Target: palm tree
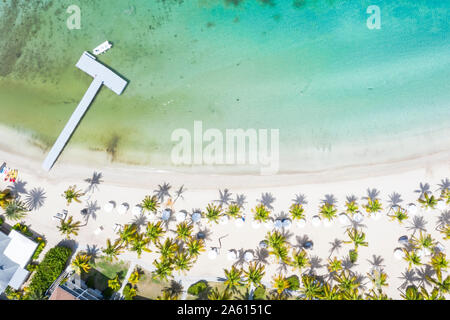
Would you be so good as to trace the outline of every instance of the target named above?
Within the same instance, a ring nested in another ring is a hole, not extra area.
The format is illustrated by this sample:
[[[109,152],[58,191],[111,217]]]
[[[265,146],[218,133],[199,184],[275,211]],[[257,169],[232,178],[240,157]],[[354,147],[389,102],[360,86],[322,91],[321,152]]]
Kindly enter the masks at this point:
[[[376,289],[379,291],[383,290],[382,289],[382,287],[386,287],[388,286],[387,279],[388,277],[386,273],[382,271],[375,270],[372,272],[367,274],[375,289]]]
[[[172,239],[167,237],[164,243],[159,242],[159,240],[156,246],[159,250],[158,252],[160,253],[162,262],[163,261],[171,261],[175,256],[175,255],[179,248],[177,243]]]
[[[188,241],[187,245],[187,249],[189,253],[189,255],[195,259],[197,258],[200,253],[205,251],[205,244],[203,240],[199,239],[192,238]]]
[[[347,229],[347,232],[348,237],[349,235],[350,241],[344,241],[344,243],[353,243],[355,248],[355,251],[357,251],[358,247],[361,246],[368,246],[368,242],[365,241],[365,233],[354,228]]]
[[[373,289],[371,289],[369,293],[366,293],[366,300],[391,300],[388,296],[381,291],[376,291]]]
[[[163,222],[159,221],[154,223],[150,222],[148,223],[146,227],[146,235],[149,240],[153,243],[156,244],[158,241],[165,233],[164,229],[162,227],[162,223]]]
[[[226,279],[224,283],[228,289],[233,290],[242,285],[241,278],[242,274],[242,270],[238,269],[234,266],[232,266],[231,270],[224,269],[224,271]]]
[[[108,287],[112,289],[114,291],[118,291],[121,287],[121,285],[118,274],[114,279],[108,280]]]
[[[62,195],[66,200],[67,201],[67,205],[70,205],[72,202],[73,201],[80,203],[81,203],[80,199],[79,198],[85,195],[84,194],[82,191],[78,190],[76,190],[76,185],[72,185],[74,186],[70,186]]]
[[[132,272],[128,280],[129,283],[134,286],[135,284],[136,286],[138,282],[139,282],[141,274],[140,276],[140,274],[138,270],[136,270]]]
[[[135,251],[139,259],[142,253],[143,252],[151,252],[151,251],[148,247],[148,246],[150,242],[149,238],[145,237],[145,235],[140,233],[136,233],[131,243],[131,247],[130,249],[131,251]]]
[[[187,242],[190,238],[193,230],[193,226],[188,224],[187,222],[182,222],[177,225],[176,234],[177,234],[176,238],[184,242]]]
[[[80,228],[81,222],[77,221],[74,222],[72,216],[69,216],[67,220],[68,221],[62,220],[60,220],[60,224],[58,228],[61,233],[66,236],[66,239],[70,239],[71,235],[77,236]]]
[[[437,200],[438,201],[432,194],[431,197],[428,193],[424,193],[423,195],[423,199],[422,197],[418,199],[418,201],[423,207],[428,209],[429,208],[434,209],[437,204]]]
[[[404,260],[408,262],[408,271],[411,270],[411,269],[413,265],[418,266],[422,265],[421,259],[420,257],[414,250],[410,251],[403,249],[404,253]]]
[[[335,256],[333,260],[329,259],[328,262],[327,268],[330,273],[336,274],[342,270],[342,261],[338,259],[337,260],[337,256],[336,258]]]
[[[111,243],[110,239],[107,239],[106,246],[102,251],[105,255],[107,260],[110,261],[116,260],[118,259],[117,256],[122,253],[123,249],[123,247],[121,245],[121,240],[119,239],[115,240],[115,242],[113,243]]]
[[[15,221],[19,220],[25,217],[29,211],[26,207],[21,201],[17,200],[12,200],[7,202],[5,206],[4,213],[5,217],[10,220]]]
[[[302,205],[303,204],[295,203],[291,205],[289,212],[290,213],[293,220],[296,220],[305,219],[305,215],[304,211],[305,211]]]
[[[322,291],[319,297],[323,300],[340,300],[339,288],[337,286],[333,286],[326,282],[325,282],[322,287]]]
[[[269,249],[269,255],[273,255],[276,259],[278,263],[287,265],[291,265],[292,262],[291,261],[289,255],[289,249],[287,245],[282,245],[284,246],[279,246],[271,249],[270,251]]]
[[[303,269],[308,267],[309,265],[310,267],[310,262],[306,252],[305,250],[299,250],[296,252],[294,252],[293,257],[292,266],[299,271],[300,275],[301,274]]]
[[[161,296],[158,296],[156,300],[179,300],[179,294],[174,293],[173,291],[167,290],[163,290]]]
[[[258,204],[254,209],[252,209],[253,214],[254,212],[254,220],[257,221],[261,222],[265,222],[269,219],[270,213],[270,212],[266,207],[264,204]]]
[[[448,294],[450,291],[450,275],[446,275],[448,276],[444,279],[442,277],[437,279],[435,279],[429,276],[426,276],[426,279],[431,283],[443,294]]]
[[[373,199],[369,198],[366,205],[363,205],[363,206],[366,210],[367,213],[374,213],[378,212],[382,210],[382,206],[379,200],[380,199]]]
[[[317,299],[321,297],[323,294],[323,286],[322,282],[317,279],[314,275],[305,275],[307,274],[301,276],[302,283],[302,287],[300,288],[300,292],[303,296],[304,294],[304,299],[309,300]]]
[[[356,202],[356,200],[357,199],[351,198],[347,200],[345,204],[346,206],[346,213],[352,216],[359,211],[359,208]]]
[[[423,300],[445,300],[445,298],[444,296],[440,294],[439,289],[435,287],[431,292],[432,293],[428,293],[428,291],[422,286],[421,285],[420,290],[421,294],[423,298]]]
[[[431,264],[435,271],[438,278],[439,279],[443,278],[442,277],[442,271],[446,271],[449,265],[449,263],[444,252],[439,252],[433,256],[431,260]]]
[[[231,218],[241,218],[242,216],[241,208],[238,204],[234,203],[231,203],[228,207],[225,213],[227,215]]]
[[[256,287],[261,286],[261,282],[263,277],[265,273],[265,269],[264,265],[260,265],[257,263],[253,263],[253,262],[249,264],[248,269],[249,270],[243,270],[245,276],[244,281],[244,282],[248,287],[252,286],[252,285]]]
[[[445,201],[447,205],[450,204],[450,189],[448,188],[442,190],[440,199]]]
[[[174,259],[174,262],[175,270],[177,270],[185,273],[191,269],[193,264],[191,258],[187,252],[183,252],[181,253],[177,253]]]
[[[402,292],[401,296],[403,299],[408,300],[423,300],[423,296],[422,295],[417,288],[413,285],[407,287],[404,294]]]
[[[81,275],[82,272],[88,273],[91,268],[89,262],[91,258],[91,256],[86,254],[86,253],[81,252],[79,253],[78,253],[74,260],[72,262],[71,266],[73,270],[74,270],[76,274]]]
[[[6,209],[7,204],[14,199],[14,197],[9,189],[6,189],[0,192],[0,206],[1,208]]]
[[[338,286],[340,290],[340,294],[344,294],[345,293],[350,294],[357,289],[360,285],[356,276],[352,274],[348,271],[344,271],[339,274],[340,275],[335,275],[335,279],[338,283]]]
[[[411,240],[411,241],[415,248],[418,249],[424,248],[425,249],[432,251],[435,245],[436,245],[436,241],[434,240],[430,234],[425,234],[425,236],[421,230],[418,238],[417,239],[414,235]]]
[[[397,206],[396,210],[394,210],[393,214],[389,215],[389,216],[392,220],[396,220],[401,224],[402,224],[404,220],[408,219],[408,215],[406,209],[404,209],[399,206]]]
[[[214,222],[217,224],[219,221],[219,219],[222,214],[222,208],[221,206],[217,206],[212,204],[208,204],[205,215],[206,219],[210,222]]]
[[[444,240],[450,240],[450,224],[443,224],[437,228],[438,231],[444,235]]]
[[[119,233],[119,235],[123,245],[125,245],[126,248],[128,248],[129,244],[132,243],[132,242],[136,235],[138,231],[137,226],[133,224],[129,225],[130,224],[125,224],[122,229]]]
[[[228,289],[226,289],[221,292],[220,292],[218,288],[214,288],[209,292],[208,296],[208,300],[231,300],[232,295],[231,294]]]
[[[290,288],[290,284],[286,277],[284,276],[280,273],[280,274],[274,276],[273,279],[273,288],[278,292],[276,293],[281,294],[285,292],[285,290],[286,290]]]
[[[274,248],[281,247],[279,246],[284,246],[286,243],[286,238],[281,232],[275,231],[271,233],[270,232],[266,235],[266,239],[269,247]]]
[[[165,281],[167,281],[169,277],[172,277],[173,268],[171,265],[170,261],[166,260],[160,260],[162,261],[154,260],[153,264],[156,268],[153,273],[153,278],[155,279],[159,279]]]
[[[145,196],[141,203],[141,206],[144,212],[156,212],[159,206],[159,204],[158,200],[156,196]]]
[[[329,220],[330,221],[335,218],[337,214],[337,210],[335,207],[335,205],[328,203],[324,203],[320,208],[320,215],[321,217]]]

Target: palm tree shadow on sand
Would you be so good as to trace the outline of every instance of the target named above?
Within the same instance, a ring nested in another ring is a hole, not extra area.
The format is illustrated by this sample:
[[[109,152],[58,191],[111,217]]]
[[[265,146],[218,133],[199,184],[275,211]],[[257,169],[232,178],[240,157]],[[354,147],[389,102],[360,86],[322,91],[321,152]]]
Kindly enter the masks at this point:
[[[85,192],[88,193],[93,193],[98,190],[99,190],[99,185],[103,182],[102,177],[103,179],[103,174],[100,172],[94,172],[91,178],[88,178],[84,180],[84,181],[88,183],[88,186]]]
[[[261,195],[261,199],[256,200],[267,208],[271,210],[273,210],[273,206],[272,205],[275,200],[276,200],[272,194],[266,192]]]
[[[158,185],[158,189],[154,190],[154,193],[160,202],[164,202],[165,197],[171,198],[170,192],[171,186],[169,183],[164,182],[162,185]]]
[[[44,190],[45,189],[38,187],[40,188],[34,188],[30,190],[27,194],[25,198],[25,203],[30,210],[38,210],[44,205],[46,198],[46,194]]]
[[[20,196],[22,194],[27,194],[28,192],[26,189],[27,182],[19,179],[17,181],[7,187],[7,189],[9,189],[12,195],[13,195],[16,197]]]

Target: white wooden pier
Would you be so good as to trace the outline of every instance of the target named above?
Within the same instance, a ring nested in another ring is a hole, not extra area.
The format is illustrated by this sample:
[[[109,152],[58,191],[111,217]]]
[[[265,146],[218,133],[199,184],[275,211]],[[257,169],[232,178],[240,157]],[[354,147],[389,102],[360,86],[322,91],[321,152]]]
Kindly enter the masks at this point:
[[[127,81],[122,78],[96,60],[96,58],[87,52],[84,52],[76,65],[80,69],[94,78],[91,84],[77,107],[42,164],[42,168],[47,171],[51,169],[73,133],[85,113],[94,99],[100,88],[104,85],[120,96],[127,85]]]

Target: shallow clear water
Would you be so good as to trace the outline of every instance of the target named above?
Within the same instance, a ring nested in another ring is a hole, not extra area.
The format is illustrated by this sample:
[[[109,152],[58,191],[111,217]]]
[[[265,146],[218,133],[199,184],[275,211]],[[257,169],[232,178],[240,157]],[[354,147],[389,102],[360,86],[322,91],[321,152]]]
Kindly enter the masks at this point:
[[[143,164],[159,168],[170,167],[171,133],[178,128],[193,130],[193,120],[202,120],[205,128],[280,129],[280,171],[308,171],[336,165],[342,166],[367,162],[376,157],[379,161],[396,160],[438,149],[450,139],[444,135],[450,127],[450,81],[449,3],[444,1],[337,1],[327,0],[283,1],[226,1],[157,1],[139,0],[79,1],[82,16],[80,31],[66,28],[67,8],[73,1],[7,1],[0,4],[0,122],[31,134],[46,146],[52,144],[92,80],[74,66],[83,51],[92,49],[105,40],[113,42],[114,48],[99,59],[131,81],[122,97],[103,89],[86,115],[67,148],[81,147],[99,151],[114,150],[114,161]],[[381,8],[381,30],[368,30],[366,7],[376,4]],[[432,141],[411,145],[406,142],[412,134]]]

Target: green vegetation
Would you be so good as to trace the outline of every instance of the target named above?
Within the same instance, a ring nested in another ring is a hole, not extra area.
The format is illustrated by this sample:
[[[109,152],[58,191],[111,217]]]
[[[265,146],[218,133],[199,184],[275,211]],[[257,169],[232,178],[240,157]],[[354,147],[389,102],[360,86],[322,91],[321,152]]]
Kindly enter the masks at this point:
[[[39,265],[36,270],[29,286],[30,292],[45,292],[50,286],[59,276],[64,270],[69,258],[73,251],[69,248],[60,246],[51,249],[45,254],[43,261]]]
[[[80,198],[85,194],[79,190],[76,190],[77,186],[75,185],[72,186],[70,186],[62,195],[62,196],[66,201],[68,206],[74,201],[78,203],[82,203],[81,202]]]

